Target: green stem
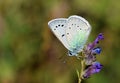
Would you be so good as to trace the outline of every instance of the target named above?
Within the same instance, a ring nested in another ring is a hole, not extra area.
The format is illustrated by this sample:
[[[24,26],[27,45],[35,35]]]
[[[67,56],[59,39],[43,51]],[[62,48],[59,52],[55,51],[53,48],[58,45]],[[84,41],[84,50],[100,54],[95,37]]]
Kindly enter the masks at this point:
[[[77,69],[78,79],[78,83],[81,83],[83,79],[83,74],[85,67],[85,61],[83,57],[84,57],[84,53],[82,51],[80,55],[81,56],[76,57],[79,59],[81,59],[81,69],[80,73]]]
[[[82,79],[80,77],[78,80],[78,83],[81,83]]]
[[[84,60],[81,60],[81,71],[78,76],[78,83],[81,83],[83,78],[82,77],[84,69],[85,64],[84,66]]]

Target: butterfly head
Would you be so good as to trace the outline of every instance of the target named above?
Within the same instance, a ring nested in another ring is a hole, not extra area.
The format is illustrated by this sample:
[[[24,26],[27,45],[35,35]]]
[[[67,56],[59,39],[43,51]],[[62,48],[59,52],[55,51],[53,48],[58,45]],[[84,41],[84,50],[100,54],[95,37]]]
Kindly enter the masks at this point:
[[[77,52],[73,51],[68,51],[68,56],[77,56],[78,55]]]

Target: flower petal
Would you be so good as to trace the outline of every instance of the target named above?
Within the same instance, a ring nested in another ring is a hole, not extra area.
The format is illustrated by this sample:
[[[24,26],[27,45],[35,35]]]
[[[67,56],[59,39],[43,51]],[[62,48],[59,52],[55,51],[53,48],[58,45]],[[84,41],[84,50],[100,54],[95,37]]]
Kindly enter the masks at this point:
[[[102,53],[101,52],[101,48],[99,47],[95,48],[94,48],[91,53],[94,55]]]
[[[94,48],[96,44],[97,45],[99,42],[99,41],[104,39],[104,37],[102,33],[99,33],[99,34],[93,43],[88,44],[87,48],[90,50]]]
[[[83,78],[88,78],[92,75],[96,73],[100,72],[101,68],[102,70],[102,65],[98,62],[93,62],[93,64],[86,69],[83,74]]]

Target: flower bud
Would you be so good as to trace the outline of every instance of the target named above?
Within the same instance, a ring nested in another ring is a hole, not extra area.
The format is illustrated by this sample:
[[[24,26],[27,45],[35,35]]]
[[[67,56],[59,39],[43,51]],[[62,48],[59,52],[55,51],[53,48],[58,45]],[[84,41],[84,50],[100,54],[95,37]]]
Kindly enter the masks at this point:
[[[91,65],[86,69],[85,70],[83,73],[83,78],[88,78],[92,75],[96,73],[100,72],[101,68],[102,70],[102,65],[98,62],[93,62],[92,65]]]
[[[101,48],[100,47],[96,47],[98,48],[95,48],[92,50],[92,54],[95,55],[96,54],[100,54],[101,52]]]

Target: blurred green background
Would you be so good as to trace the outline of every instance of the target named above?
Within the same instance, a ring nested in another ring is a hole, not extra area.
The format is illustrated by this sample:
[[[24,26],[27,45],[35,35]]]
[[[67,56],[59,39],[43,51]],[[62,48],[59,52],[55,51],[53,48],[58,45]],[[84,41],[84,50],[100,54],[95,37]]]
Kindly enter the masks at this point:
[[[71,15],[79,15],[83,17],[89,21],[92,27],[92,31],[89,37],[89,38],[88,42],[92,42],[100,32],[104,33],[105,38],[101,43],[100,41],[100,45],[102,48],[102,53],[101,55],[97,57],[99,62],[101,62],[104,66],[101,72],[92,76],[92,77],[87,80],[85,80],[81,83],[120,83],[120,64],[119,66],[120,60],[120,44],[119,46],[120,40],[120,4],[120,0],[0,0],[0,83],[77,83],[77,75],[75,70],[78,66],[80,69],[80,62],[75,59],[75,57],[66,57],[67,55],[67,50],[53,34],[49,29],[47,24],[49,20],[60,17],[68,17]],[[64,60],[66,60],[66,63],[64,63]]]

